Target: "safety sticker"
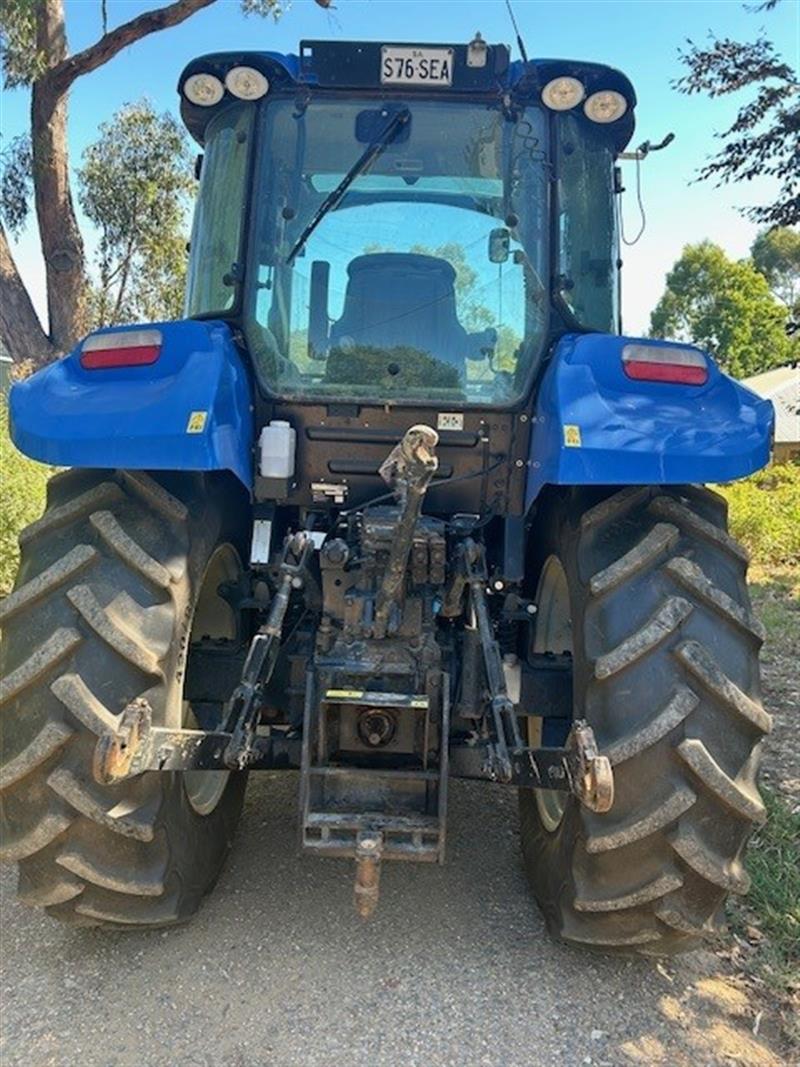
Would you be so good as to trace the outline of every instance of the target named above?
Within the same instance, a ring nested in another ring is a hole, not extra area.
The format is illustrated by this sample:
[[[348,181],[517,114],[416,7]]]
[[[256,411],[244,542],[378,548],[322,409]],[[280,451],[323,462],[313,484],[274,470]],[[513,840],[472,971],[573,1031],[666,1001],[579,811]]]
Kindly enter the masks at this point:
[[[206,424],[208,415],[208,411],[194,411],[190,413],[187,425],[186,434],[198,434],[204,431]]]
[[[580,427],[576,425],[565,425],[563,426],[564,442],[565,446],[570,447],[581,447],[582,444]]]
[[[457,412],[443,412],[438,414],[437,419],[437,430],[450,430],[461,431],[464,427],[464,417],[463,413]]]

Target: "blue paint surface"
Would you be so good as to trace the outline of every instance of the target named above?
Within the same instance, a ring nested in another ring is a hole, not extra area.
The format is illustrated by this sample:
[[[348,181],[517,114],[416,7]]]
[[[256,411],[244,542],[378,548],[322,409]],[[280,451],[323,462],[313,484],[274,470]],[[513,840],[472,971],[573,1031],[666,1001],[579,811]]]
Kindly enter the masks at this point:
[[[85,468],[112,467],[143,470],[232,471],[249,491],[253,483],[251,390],[248,376],[228,326],[220,322],[180,321],[151,324],[162,332],[162,350],[156,363],[146,366],[85,371],[80,364],[80,347],[12,388],[10,397],[11,437],[19,449],[30,457],[53,465]],[[202,433],[188,433],[189,419],[193,412],[207,413]],[[141,329],[142,325],[112,328],[99,333]]]
[[[560,341],[544,375],[535,404],[526,507],[534,501],[545,485],[685,484],[727,481],[747,476],[768,463],[774,420],[773,406],[721,372],[709,357],[709,380],[701,386],[629,380],[623,371],[622,350],[626,343],[666,346],[670,343],[594,334],[566,336]],[[567,446],[564,433],[567,426],[579,428],[580,446]]]
[[[220,322],[184,321],[155,324],[164,337],[160,357],[154,365],[89,371],[79,365],[80,348],[10,390],[11,437],[19,449],[32,458],[58,466],[152,470],[231,470],[250,491],[253,480],[253,426],[249,377],[228,326]],[[595,334],[563,337],[544,374],[535,404],[526,505],[531,505],[545,485],[683,484],[733,480],[753,473],[768,462],[774,418],[772,405],[725,375],[709,360],[709,379],[702,387],[632,381],[623,372],[622,349],[627,342],[662,345],[668,343]],[[207,413],[202,433],[186,432],[193,412]],[[580,446],[565,444],[565,427],[578,427]]]

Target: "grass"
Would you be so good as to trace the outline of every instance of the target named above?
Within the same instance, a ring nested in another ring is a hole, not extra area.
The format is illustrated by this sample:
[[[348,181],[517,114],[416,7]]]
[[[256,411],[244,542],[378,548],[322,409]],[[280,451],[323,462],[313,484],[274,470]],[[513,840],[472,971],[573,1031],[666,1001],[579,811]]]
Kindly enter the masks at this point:
[[[747,546],[753,561],[750,571],[750,590],[754,607],[767,631],[763,669],[780,704],[792,700],[789,678],[796,676],[797,651],[800,646],[800,466],[786,464],[769,468],[744,481],[716,487],[728,499],[730,531]],[[746,971],[766,988],[770,1000],[782,1016],[784,1036],[791,1046],[800,1048],[800,1016],[796,1010],[800,996],[800,809],[792,810],[789,800],[762,785],[761,790],[769,819],[752,840],[745,859],[752,886],[746,898],[732,902],[728,911],[732,928],[746,949],[742,961]]]
[[[730,902],[728,910],[731,928],[746,949],[738,958],[744,972],[762,986],[765,1005],[776,1013],[787,1055],[800,1048],[800,889],[800,814],[791,811],[787,803],[762,785],[760,790],[767,810],[768,820],[749,843],[746,866],[751,878],[751,886],[747,897]]]
[[[800,567],[763,567],[758,562],[750,566],[749,587],[751,596],[758,615],[766,629],[768,643],[786,647],[789,652],[800,642]]]
[[[761,791],[768,813],[768,821],[751,842],[746,865],[753,881],[746,901],[734,912],[734,923],[739,932],[745,932],[755,918],[757,922],[756,929],[765,936],[763,941],[757,940],[756,961],[758,969],[770,986],[777,991],[800,991],[800,814],[792,812],[787,804],[774,793],[762,786]]]
[[[21,529],[40,515],[44,506],[47,480],[53,472],[52,468],[24,457],[11,443],[8,433],[8,411],[6,397],[0,396],[0,503],[0,596],[4,596],[11,590],[19,563],[18,534]]]

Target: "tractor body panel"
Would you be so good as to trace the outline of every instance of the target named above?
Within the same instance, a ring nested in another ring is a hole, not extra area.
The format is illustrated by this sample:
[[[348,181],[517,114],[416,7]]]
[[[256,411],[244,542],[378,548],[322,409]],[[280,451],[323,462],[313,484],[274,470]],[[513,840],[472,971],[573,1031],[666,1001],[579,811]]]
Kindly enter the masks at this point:
[[[250,490],[252,483],[252,447],[253,429],[251,389],[245,365],[233,341],[231,328],[222,322],[179,321],[155,324],[147,328],[159,331],[163,341],[156,361],[146,365],[86,369],[81,363],[82,345],[60,360],[13,387],[10,399],[11,433],[16,446],[29,457],[55,466],[190,471],[229,470]],[[140,331],[141,325],[99,331],[91,337]]]
[[[545,372],[535,402],[526,503],[530,506],[545,485],[585,485],[676,484],[722,482],[748,476],[768,463],[774,419],[773,406],[720,371],[707,355],[708,380],[703,385],[634,381],[625,374],[622,354],[626,345],[685,348],[667,342],[597,334],[564,336]]]

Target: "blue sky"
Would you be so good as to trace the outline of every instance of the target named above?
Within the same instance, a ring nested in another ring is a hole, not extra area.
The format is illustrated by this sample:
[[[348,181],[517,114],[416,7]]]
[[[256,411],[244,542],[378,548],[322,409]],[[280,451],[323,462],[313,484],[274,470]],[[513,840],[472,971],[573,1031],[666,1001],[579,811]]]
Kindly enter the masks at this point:
[[[736,0],[517,0],[515,9],[529,55],[595,60],[620,67],[632,79],[639,98],[636,144],[646,138],[657,142],[670,130],[677,135],[672,147],[645,162],[642,175],[647,227],[638,245],[624,251],[623,297],[625,328],[630,333],[646,330],[651,309],[662,292],[665,275],[685,244],[707,237],[721,244],[733,257],[745,256],[756,230],[735,209],[768,197],[772,187],[764,180],[718,190],[707,184],[691,185],[692,177],[714,147],[713,132],[723,128],[735,112],[737,100],[679,96],[669,84],[681,71],[677,52],[687,37],[702,43],[708,32],[751,40],[761,27],[774,39],[788,61],[800,67],[800,0],[784,0],[774,12],[754,14]],[[185,62],[204,52],[238,48],[296,51],[301,38],[445,41],[468,41],[477,29],[490,41],[514,42],[504,0],[338,0],[334,11],[324,11],[311,0],[295,0],[279,21],[242,16],[238,0],[219,0],[181,25],[138,42],[101,69],[77,81],[70,98],[70,142],[73,166],[78,165],[83,148],[95,138],[98,125],[125,103],[147,96],[159,109],[177,112],[176,81]],[[99,0],[66,0],[69,41],[72,52],[92,43],[101,33]],[[43,276],[35,233],[31,229],[15,246],[16,259],[40,310],[43,306]],[[0,101],[0,126],[4,142],[26,129],[28,104],[26,91],[3,91]],[[114,26],[157,4],[129,0],[108,0],[109,25]],[[627,163],[624,213],[629,234],[638,231],[638,210],[635,203],[633,164]]]

